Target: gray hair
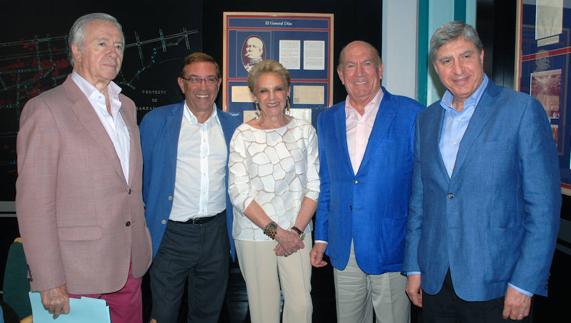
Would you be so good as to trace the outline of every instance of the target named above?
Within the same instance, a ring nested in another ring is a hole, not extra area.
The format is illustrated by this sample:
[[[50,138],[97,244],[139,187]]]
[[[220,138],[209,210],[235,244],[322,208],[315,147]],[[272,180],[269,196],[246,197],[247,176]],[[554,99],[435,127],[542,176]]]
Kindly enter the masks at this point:
[[[472,26],[461,21],[453,21],[443,25],[436,30],[430,40],[430,49],[429,53],[431,62],[436,62],[436,53],[442,46],[451,41],[453,41],[461,37],[473,43],[480,53],[483,49],[483,45],[476,30]]]
[[[123,44],[124,42],[124,37],[121,24],[117,20],[116,18],[108,14],[104,13],[92,13],[81,16],[77,19],[72,26],[69,32],[68,39],[68,43],[70,51],[70,61],[72,66],[75,64],[71,50],[71,45],[76,45],[81,48],[83,45],[85,34],[85,26],[91,22],[97,20],[102,21],[106,21],[112,23],[121,33],[123,37]]]

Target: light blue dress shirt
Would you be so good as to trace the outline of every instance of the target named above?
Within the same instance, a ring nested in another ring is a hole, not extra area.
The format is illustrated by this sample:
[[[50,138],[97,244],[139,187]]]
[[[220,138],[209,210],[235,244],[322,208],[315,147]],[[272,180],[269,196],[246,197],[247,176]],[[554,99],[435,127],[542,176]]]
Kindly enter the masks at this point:
[[[454,109],[452,105],[453,99],[452,93],[447,90],[443,96],[440,103],[445,112],[439,145],[440,151],[449,176],[451,177],[454,167],[460,143],[477,106],[488,84],[488,78],[485,74],[480,85],[473,94],[464,101],[464,106],[463,110],[459,112]]]

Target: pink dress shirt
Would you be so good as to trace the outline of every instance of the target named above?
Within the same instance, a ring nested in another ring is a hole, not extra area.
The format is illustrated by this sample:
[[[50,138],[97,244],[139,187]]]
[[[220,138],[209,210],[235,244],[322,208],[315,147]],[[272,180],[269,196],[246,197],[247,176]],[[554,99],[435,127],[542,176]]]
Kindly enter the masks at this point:
[[[353,170],[355,174],[357,173],[363,158],[368,142],[375,120],[377,114],[379,110],[379,106],[383,96],[383,92],[380,88],[378,92],[375,96],[365,107],[363,116],[351,106],[349,97],[347,95],[345,108],[346,118],[346,130],[348,150]]]

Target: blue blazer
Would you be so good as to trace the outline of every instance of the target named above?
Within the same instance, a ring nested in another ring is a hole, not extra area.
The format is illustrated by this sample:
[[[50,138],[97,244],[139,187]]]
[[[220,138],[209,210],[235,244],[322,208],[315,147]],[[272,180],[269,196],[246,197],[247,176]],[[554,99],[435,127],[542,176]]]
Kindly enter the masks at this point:
[[[530,96],[497,86],[490,81],[478,104],[460,145],[453,173],[449,178],[440,153],[439,142],[444,112],[438,101],[418,116],[413,189],[410,206],[404,272],[422,272],[422,289],[429,294],[437,294],[442,287],[446,272],[450,269],[454,289],[458,296],[467,301],[483,301],[504,296],[508,283],[535,294],[546,295],[548,275],[558,229],[561,202],[558,160],[550,126],[542,106]]]
[[[174,194],[178,141],[183,115],[184,101],[178,103],[157,108],[146,114],[140,125],[140,129],[143,160],[143,197],[145,204],[145,216],[152,240],[153,256],[156,254],[166,228],[172,207],[172,198]],[[229,149],[229,143],[235,129],[239,125],[239,121],[228,114],[221,111],[217,111],[226,142],[227,150]],[[227,228],[230,244],[232,257],[234,257],[234,243],[231,235],[233,215],[230,199],[227,194],[226,203]]]
[[[381,102],[360,168],[355,175],[352,168],[347,145],[345,102],[338,103],[320,114],[318,120],[318,139],[321,187],[316,218],[315,239],[328,241],[326,252],[335,268],[342,270],[347,266],[352,240],[359,268],[368,274],[401,271],[404,249],[405,231],[412,174],[415,124],[416,115],[423,107],[415,101],[405,97],[393,95],[383,88],[384,96]]]

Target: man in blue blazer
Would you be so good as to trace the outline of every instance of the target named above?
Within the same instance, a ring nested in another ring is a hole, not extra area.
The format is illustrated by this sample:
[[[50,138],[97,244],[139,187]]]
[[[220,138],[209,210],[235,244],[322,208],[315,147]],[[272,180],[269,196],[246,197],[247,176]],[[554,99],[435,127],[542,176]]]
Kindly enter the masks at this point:
[[[367,42],[353,41],[341,51],[337,72],[348,93],[346,101],[337,104],[319,115],[317,131],[320,163],[321,192],[319,197],[315,228],[316,243],[311,253],[311,264],[318,268],[326,265],[323,256],[326,251],[334,268],[338,322],[372,322],[374,309],[377,322],[408,322],[410,304],[403,291],[407,279],[401,275],[413,162],[415,118],[422,106],[413,100],[405,97],[393,95],[381,86],[383,67],[378,51]]]
[[[528,319],[532,294],[545,295],[550,266],[558,230],[561,197],[560,193],[558,160],[550,126],[545,113],[539,102],[527,95],[494,85],[483,72],[484,53],[482,44],[474,28],[461,22],[451,22],[437,29],[430,42],[430,56],[434,69],[447,90],[441,101],[435,103],[419,115],[416,131],[415,163],[408,225],[404,271],[408,274],[407,293],[414,304],[423,307],[423,322],[503,322],[508,319],[517,320]]]
[[[143,197],[146,207],[145,214],[153,244],[153,261],[150,272],[152,299],[152,319],[162,323],[177,322],[180,304],[185,284],[188,279],[188,322],[217,322],[225,296],[228,278],[229,260],[233,247],[231,247],[232,209],[227,193],[227,176],[228,144],[239,121],[225,113],[217,110],[215,103],[221,81],[219,66],[211,56],[197,52],[186,57],[183,69],[178,79],[179,86],[185,97],[183,102],[154,109],[145,116],[140,127],[143,156]]]

